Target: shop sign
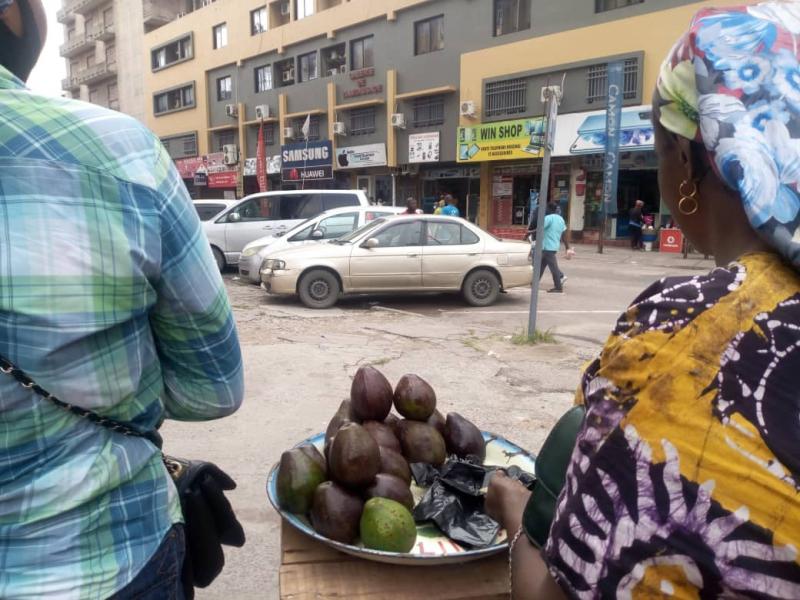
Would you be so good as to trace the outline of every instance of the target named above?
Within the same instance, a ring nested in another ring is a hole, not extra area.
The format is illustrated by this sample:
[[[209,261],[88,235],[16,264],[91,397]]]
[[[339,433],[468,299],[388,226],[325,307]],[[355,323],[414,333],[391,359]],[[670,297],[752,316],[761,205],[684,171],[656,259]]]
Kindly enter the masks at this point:
[[[208,185],[208,175],[201,165],[200,170],[196,171],[191,178],[195,187],[203,187]]]
[[[452,167],[450,168],[440,168],[423,171],[422,178],[426,180],[452,179],[461,178],[480,178],[480,167]]]
[[[542,158],[545,139],[545,120],[542,116],[538,118],[496,122],[467,127],[459,127],[457,143],[458,147],[457,162],[478,162],[500,160]]]
[[[349,98],[380,93],[383,93],[383,84],[378,84],[370,85],[367,78],[375,76],[375,69],[371,67],[350,72],[350,79],[354,81],[359,87],[344,91],[343,98]]]
[[[438,132],[432,132],[412,134],[408,136],[409,152],[409,163],[439,162],[440,142],[440,133]]]
[[[237,173],[237,165],[226,165],[224,162],[224,154],[220,152],[196,157],[175,160],[175,165],[183,179],[193,179],[196,173],[207,174],[213,173],[230,172]]]
[[[553,156],[570,156],[592,154],[600,154],[605,151],[606,129],[606,110],[558,115],[557,128]],[[654,149],[654,132],[651,119],[652,109],[649,105],[622,108],[619,123],[619,152],[640,151],[650,151]]]
[[[203,164],[203,157],[198,156],[198,157],[179,159],[175,160],[175,165],[182,179],[192,179],[197,171]]]
[[[379,166],[384,166],[387,164],[386,155],[386,147],[383,143],[357,146],[345,147],[337,149],[337,164],[339,168],[346,169],[361,168]]]
[[[492,197],[499,200],[511,199],[513,195],[513,177],[506,175],[494,175],[492,187]]]
[[[660,230],[660,234],[659,247],[661,252],[668,253],[681,253],[683,245],[683,235],[681,230],[664,228]]]
[[[608,64],[607,68],[608,88],[608,93],[606,119],[606,139],[603,184],[604,203],[607,213],[612,204],[616,204],[617,196],[619,165],[619,139],[623,83],[623,61],[616,61]]]
[[[267,174],[276,174],[280,173],[281,165],[281,155],[266,156]],[[244,169],[243,174],[246,176],[257,176],[257,158],[246,158],[244,164]]]
[[[281,167],[282,179],[288,181],[313,181],[333,179],[332,166],[332,143],[328,140],[323,141],[312,141],[305,143],[286,144],[281,147]]]
[[[226,171],[224,172],[208,173],[208,187],[213,189],[228,188],[236,188],[238,181],[238,173],[235,171]]]

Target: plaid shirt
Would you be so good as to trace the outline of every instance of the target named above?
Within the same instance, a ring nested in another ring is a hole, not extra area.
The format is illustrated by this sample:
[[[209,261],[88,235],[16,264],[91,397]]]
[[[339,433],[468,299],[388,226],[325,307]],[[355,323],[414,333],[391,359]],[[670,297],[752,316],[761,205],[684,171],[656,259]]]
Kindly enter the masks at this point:
[[[59,398],[146,431],[154,429],[163,419],[204,420],[225,416],[237,410],[243,395],[243,372],[236,330],[227,296],[195,211],[177,171],[159,141],[134,119],[90,104],[36,95],[0,66],[0,352]],[[105,598],[129,584],[153,554],[171,525],[182,520],[177,494],[161,463],[159,451],[148,441],[110,432],[33,395],[9,377],[0,377],[0,598]]]

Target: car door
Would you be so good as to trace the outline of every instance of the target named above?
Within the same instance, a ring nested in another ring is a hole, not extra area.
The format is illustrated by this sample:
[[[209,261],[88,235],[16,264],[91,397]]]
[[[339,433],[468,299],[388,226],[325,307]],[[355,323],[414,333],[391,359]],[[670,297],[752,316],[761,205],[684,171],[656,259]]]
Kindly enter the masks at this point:
[[[293,228],[300,223],[308,219],[318,216],[323,210],[322,201],[319,194],[311,192],[295,193],[282,195],[279,218],[275,223],[275,228],[276,234],[281,234]]]
[[[426,222],[422,260],[422,284],[427,289],[458,289],[466,272],[478,262],[483,251],[483,244],[478,235],[459,223],[448,221],[436,221],[432,220]]]
[[[353,247],[350,260],[350,291],[411,290],[421,289],[421,266],[423,221],[416,219],[407,220],[391,222],[374,232],[369,238],[377,240],[377,246],[371,248],[366,246],[366,239]]]
[[[334,215],[324,218],[314,220],[300,231],[290,237],[288,241],[293,244],[306,244],[335,239],[352,232],[357,228],[359,214],[355,212]],[[314,231],[319,231],[321,236],[315,235]]]
[[[274,226],[276,219],[280,214],[281,197],[277,195],[255,197],[243,202],[238,205],[224,217],[226,221],[225,228],[225,253],[236,262],[245,245],[258,238],[275,234]]]

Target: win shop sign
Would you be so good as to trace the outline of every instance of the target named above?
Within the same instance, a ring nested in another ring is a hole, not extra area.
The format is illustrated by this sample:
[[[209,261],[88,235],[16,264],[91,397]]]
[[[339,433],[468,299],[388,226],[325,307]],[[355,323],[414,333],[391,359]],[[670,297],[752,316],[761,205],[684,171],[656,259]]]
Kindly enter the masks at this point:
[[[332,162],[333,158],[331,141],[311,141],[307,143],[299,143],[289,144],[281,146],[282,180],[286,182],[319,181],[333,178]]]

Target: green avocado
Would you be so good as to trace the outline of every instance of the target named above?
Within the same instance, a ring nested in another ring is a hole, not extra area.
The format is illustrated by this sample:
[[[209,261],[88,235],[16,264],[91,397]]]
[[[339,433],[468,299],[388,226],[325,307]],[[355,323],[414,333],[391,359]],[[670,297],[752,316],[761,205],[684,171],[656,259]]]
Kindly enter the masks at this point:
[[[310,510],[315,490],[326,478],[323,458],[315,448],[309,446],[308,448],[300,447],[284,452],[281,457],[277,479],[277,490],[279,502],[282,508],[296,514],[305,514]]]
[[[400,503],[390,499],[378,497],[373,497],[365,503],[360,522],[360,538],[365,547],[380,551],[404,553],[410,551],[414,546],[417,534],[415,522],[410,511]]]

